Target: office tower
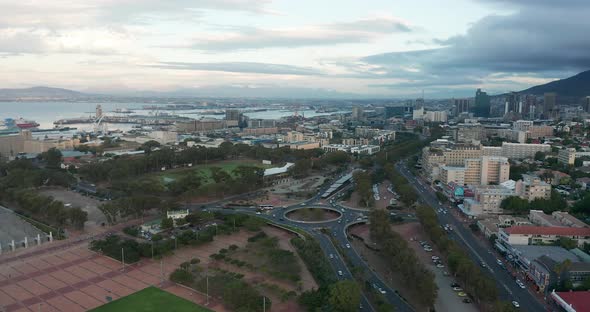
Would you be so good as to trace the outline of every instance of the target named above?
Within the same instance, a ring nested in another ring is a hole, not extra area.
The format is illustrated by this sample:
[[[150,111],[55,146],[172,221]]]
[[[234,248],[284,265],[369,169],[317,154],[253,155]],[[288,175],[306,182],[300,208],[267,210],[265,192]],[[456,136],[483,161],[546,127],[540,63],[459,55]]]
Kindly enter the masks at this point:
[[[360,121],[363,120],[364,116],[364,112],[363,108],[359,106],[356,106],[352,108],[352,119],[356,121]]]
[[[469,99],[453,99],[453,101],[455,109],[455,115],[458,115],[464,112],[469,112]]]
[[[586,96],[583,100],[583,108],[585,112],[590,112],[590,96]]]
[[[490,113],[490,98],[486,92],[482,91],[480,90],[482,89],[477,89],[475,97],[475,103],[474,112],[476,117],[489,117]]]
[[[506,97],[505,109],[504,114],[510,113],[511,112],[518,113],[521,111],[519,111],[521,107],[520,102],[520,98],[517,92],[510,92]]]
[[[545,93],[544,96],[544,108],[543,113],[545,118],[553,118],[557,117],[558,108],[557,108],[556,104],[557,98],[557,94],[555,93]]]
[[[236,127],[240,125],[242,115],[240,111],[236,109],[226,109],[226,123],[228,127]]]

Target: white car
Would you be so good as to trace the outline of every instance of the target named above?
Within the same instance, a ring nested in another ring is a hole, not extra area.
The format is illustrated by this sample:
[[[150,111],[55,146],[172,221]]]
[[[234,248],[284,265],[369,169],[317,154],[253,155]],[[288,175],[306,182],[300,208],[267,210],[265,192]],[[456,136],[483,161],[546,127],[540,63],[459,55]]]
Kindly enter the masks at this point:
[[[512,301],[512,305],[517,308],[521,307],[520,306],[518,302],[516,301]]]
[[[519,286],[519,287],[523,289],[527,287],[519,280],[516,280],[516,282]]]
[[[346,248],[350,249],[351,248],[350,244],[346,244]]]
[[[378,289],[381,294],[386,294],[387,293],[384,289],[380,288]]]
[[[439,264],[436,265],[437,268],[444,268],[445,266],[444,265],[439,263]]]
[[[333,254],[329,254],[329,258],[332,259],[334,259],[334,255]]]
[[[340,270],[339,269],[338,274],[339,276],[343,276],[343,272]]]
[[[431,259],[434,260],[438,260],[441,259],[437,256],[432,256]]]

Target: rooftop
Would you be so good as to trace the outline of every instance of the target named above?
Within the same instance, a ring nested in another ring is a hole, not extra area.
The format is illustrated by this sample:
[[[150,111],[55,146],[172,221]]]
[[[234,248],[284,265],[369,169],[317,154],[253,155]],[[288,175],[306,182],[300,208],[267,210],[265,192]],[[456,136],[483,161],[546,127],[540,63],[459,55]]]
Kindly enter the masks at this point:
[[[590,291],[572,291],[568,292],[552,292],[551,295],[562,307],[567,306],[577,312],[590,312]]]
[[[559,227],[553,227],[531,226],[514,226],[503,230],[508,234],[519,234],[542,235],[561,235],[584,236],[590,236],[590,228],[581,228]]]
[[[266,169],[264,171],[264,176],[268,176],[285,173],[289,170],[288,169],[294,165],[294,163],[287,163],[282,167],[278,167]]]

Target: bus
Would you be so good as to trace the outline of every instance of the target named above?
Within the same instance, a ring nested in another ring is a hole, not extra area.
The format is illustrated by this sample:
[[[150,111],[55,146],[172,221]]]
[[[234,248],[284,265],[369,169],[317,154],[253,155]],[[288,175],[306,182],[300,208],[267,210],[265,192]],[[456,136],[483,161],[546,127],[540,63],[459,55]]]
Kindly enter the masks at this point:
[[[264,204],[260,204],[262,205],[259,205],[259,209],[262,210],[271,210],[275,207],[272,205]]]

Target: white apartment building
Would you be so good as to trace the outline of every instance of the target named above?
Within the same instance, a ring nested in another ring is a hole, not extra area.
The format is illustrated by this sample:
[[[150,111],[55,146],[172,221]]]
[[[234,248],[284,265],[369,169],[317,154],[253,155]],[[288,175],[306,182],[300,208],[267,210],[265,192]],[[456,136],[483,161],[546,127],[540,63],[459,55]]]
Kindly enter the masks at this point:
[[[510,196],[514,196],[514,191],[499,185],[489,185],[485,186],[480,186],[474,189],[474,199],[469,198],[464,200],[464,205],[463,212],[469,215],[494,214],[499,214],[504,211],[500,207],[501,201]]]
[[[464,167],[443,166],[441,169],[440,179],[443,183],[448,184],[451,182],[453,182],[460,186],[465,185],[465,167]]]
[[[515,187],[515,191],[517,195],[530,201],[538,198],[543,199],[549,199],[551,195],[551,185],[540,179],[539,177],[531,175],[523,174],[521,180],[517,181]]]
[[[448,120],[448,116],[447,111],[427,111],[424,118],[425,120],[433,122],[439,122],[446,123]]]
[[[575,160],[576,156],[576,149],[574,148],[563,148],[565,149],[560,149],[558,153],[558,162],[567,165],[574,165]]]
[[[502,156],[506,157],[510,159],[518,159],[533,158],[537,152],[541,152],[546,153],[551,151],[551,146],[547,144],[532,144],[514,143],[510,143],[504,142],[502,145]]]

